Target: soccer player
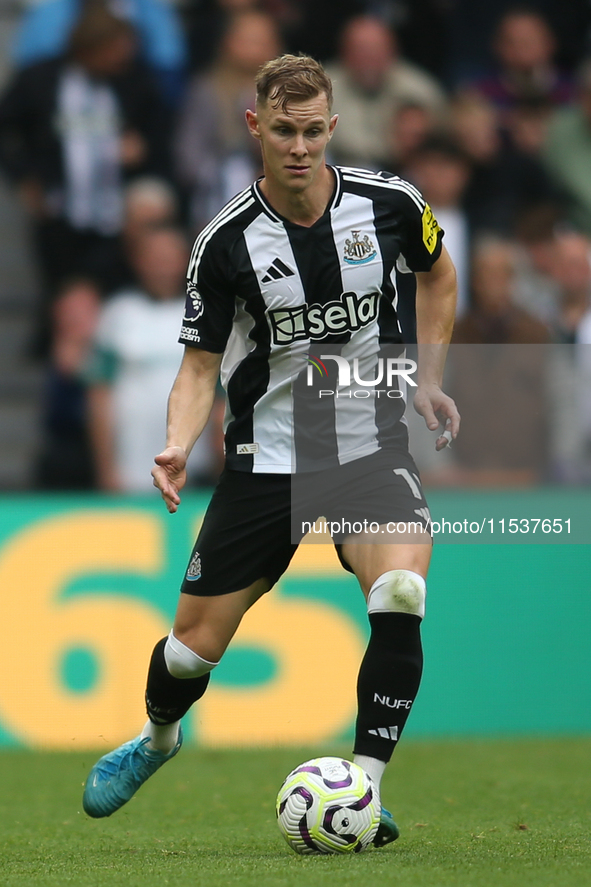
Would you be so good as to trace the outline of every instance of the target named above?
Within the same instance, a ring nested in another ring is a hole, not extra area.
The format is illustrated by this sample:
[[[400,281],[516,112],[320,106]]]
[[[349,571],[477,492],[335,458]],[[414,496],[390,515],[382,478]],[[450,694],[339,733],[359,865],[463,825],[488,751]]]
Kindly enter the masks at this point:
[[[207,422],[219,373],[226,391],[226,466],[212,498],[187,569],[172,632],[156,644],[149,667],[146,696],[148,720],[140,736],[103,757],[90,772],[84,794],[84,810],[93,817],[111,816],[182,745],[181,718],[205,692],[210,677],[246,612],[284,573],[304,532],[301,519],[341,519],[343,531],[332,536],[342,565],[355,574],[367,601],[371,634],[359,675],[354,759],[378,786],[417,694],[422,668],[420,625],[424,613],[425,583],[431,552],[429,513],[411,455],[399,389],[370,387],[367,378],[377,379],[389,348],[400,356],[404,345],[398,318],[397,271],[417,273],[416,314],[419,360],[415,406],[433,432],[444,424],[435,446],[441,450],[460,430],[455,402],[441,391],[444,353],[452,331],[456,295],[455,272],[430,209],[414,186],[390,175],[326,165],[325,153],[338,119],[331,115],[332,84],[321,66],[310,57],[285,55],[265,64],[258,74],[256,107],[245,115],[250,134],[261,143],[264,177],[230,201],[197,238],[189,266],[187,300],[180,340],[186,349],[169,399],[166,449],[156,457],[153,477],[171,514],[178,509],[188,453]],[[366,519],[383,529],[394,520],[401,534],[386,538],[344,529]],[[384,808],[375,842],[378,847],[399,837],[393,818]],[[308,367],[319,353],[325,370],[321,389],[309,385]],[[363,396],[348,386],[343,360],[361,380]]]

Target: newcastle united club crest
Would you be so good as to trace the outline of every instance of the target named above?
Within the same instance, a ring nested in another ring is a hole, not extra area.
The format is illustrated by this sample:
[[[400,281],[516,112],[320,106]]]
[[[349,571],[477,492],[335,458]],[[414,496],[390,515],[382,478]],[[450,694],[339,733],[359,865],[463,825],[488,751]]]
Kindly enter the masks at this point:
[[[201,558],[199,552],[195,551],[190,562],[186,575],[186,579],[189,581],[194,581],[198,580],[201,576]]]
[[[344,255],[344,260],[349,264],[360,264],[368,262],[376,256],[376,250],[372,242],[367,234],[360,239],[360,230],[352,230],[353,241],[348,238],[345,240]]]

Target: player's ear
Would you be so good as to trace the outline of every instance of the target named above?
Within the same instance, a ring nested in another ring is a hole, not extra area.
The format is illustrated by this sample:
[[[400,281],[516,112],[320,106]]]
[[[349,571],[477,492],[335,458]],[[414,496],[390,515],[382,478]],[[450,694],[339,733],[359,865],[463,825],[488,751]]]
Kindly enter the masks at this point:
[[[247,109],[245,113],[245,117],[247,126],[250,133],[253,137],[260,140],[261,137],[257,113],[254,112],[249,109]]]
[[[338,115],[336,114],[331,117],[329,124],[328,139],[332,138],[333,133],[338,121]]]

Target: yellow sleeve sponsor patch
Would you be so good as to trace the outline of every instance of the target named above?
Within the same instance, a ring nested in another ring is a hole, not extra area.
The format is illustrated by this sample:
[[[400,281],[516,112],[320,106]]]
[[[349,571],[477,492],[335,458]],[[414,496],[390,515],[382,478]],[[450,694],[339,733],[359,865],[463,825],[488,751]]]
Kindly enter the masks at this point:
[[[423,240],[426,247],[430,254],[433,253],[437,243],[437,237],[438,233],[441,229],[429,205],[425,204],[422,216],[422,222]]]

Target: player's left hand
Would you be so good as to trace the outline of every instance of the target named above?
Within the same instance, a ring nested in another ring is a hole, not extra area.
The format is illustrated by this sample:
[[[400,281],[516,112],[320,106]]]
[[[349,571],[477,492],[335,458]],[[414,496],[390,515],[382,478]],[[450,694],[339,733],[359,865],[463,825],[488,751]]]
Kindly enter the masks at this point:
[[[414,398],[414,407],[417,412],[424,417],[427,427],[432,431],[436,431],[441,424],[444,429],[441,435],[437,438],[435,446],[438,451],[443,449],[450,444],[452,440],[456,438],[460,427],[460,416],[454,400],[443,392],[437,384],[419,385]]]

